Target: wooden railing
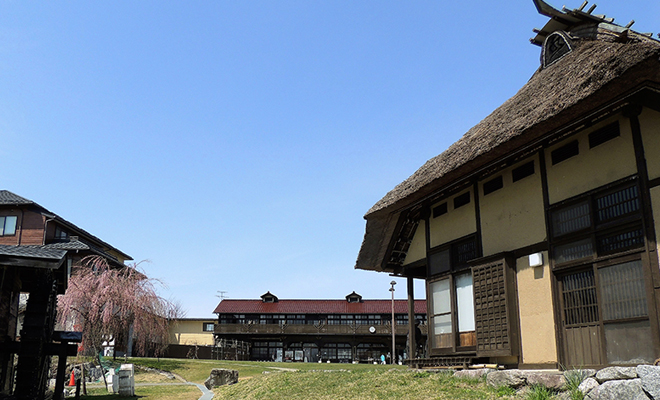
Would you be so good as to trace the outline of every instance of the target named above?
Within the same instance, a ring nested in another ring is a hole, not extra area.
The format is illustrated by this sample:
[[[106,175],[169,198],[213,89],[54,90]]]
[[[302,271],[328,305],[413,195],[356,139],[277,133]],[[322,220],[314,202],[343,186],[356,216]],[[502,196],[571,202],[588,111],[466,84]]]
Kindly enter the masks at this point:
[[[332,325],[320,324],[316,325],[278,324],[215,324],[214,333],[219,334],[300,334],[333,335],[350,335],[354,334],[359,335],[391,335],[391,327],[389,324],[385,325]],[[406,335],[408,332],[408,324],[396,325],[396,335]],[[373,332],[369,330],[373,327]]]

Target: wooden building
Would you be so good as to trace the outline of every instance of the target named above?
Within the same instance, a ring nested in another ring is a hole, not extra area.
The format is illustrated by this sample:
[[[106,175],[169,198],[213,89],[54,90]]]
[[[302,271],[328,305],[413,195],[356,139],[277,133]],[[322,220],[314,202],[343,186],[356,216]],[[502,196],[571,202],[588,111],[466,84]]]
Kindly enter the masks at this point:
[[[281,300],[269,292],[257,300],[243,300],[223,299],[213,312],[219,315],[215,330],[215,340],[237,340],[251,344],[251,360],[277,361],[336,362],[367,362],[379,360],[381,355],[391,354],[392,334],[392,300],[363,300],[361,296],[354,292],[346,296],[344,300]],[[404,300],[394,300],[395,335],[397,361],[404,356],[408,329],[408,303]],[[426,311],[426,301],[417,299],[414,303],[414,317],[425,331]]]
[[[78,332],[55,332],[55,317],[58,295],[65,292],[72,265],[85,255],[102,255],[113,265],[122,267],[124,260],[132,260],[129,256],[34,202],[3,189],[0,193],[0,398],[31,399],[44,399],[51,355],[59,355],[58,374],[53,399],[59,399],[62,393],[67,356],[76,355],[78,346],[72,343],[81,341],[82,335]],[[19,300],[21,292],[29,294],[24,312],[24,324],[19,323]]]
[[[539,12],[551,19],[531,41],[540,47],[541,66],[518,92],[437,157],[430,160],[381,199],[364,215],[368,225],[355,267],[407,277],[426,281],[431,357],[419,364],[452,364],[458,358],[529,368],[566,366],[584,367],[652,362],[660,356],[660,280],[657,243],[660,215],[660,42],[583,8],[559,11],[540,0],[533,0]]]
[[[32,201],[6,190],[0,190],[0,245],[19,246],[35,246],[46,249],[55,249],[67,251],[67,258],[68,268],[85,256],[94,255],[99,255],[104,257],[111,266],[123,267],[125,261],[131,261],[131,257],[97,237]]]

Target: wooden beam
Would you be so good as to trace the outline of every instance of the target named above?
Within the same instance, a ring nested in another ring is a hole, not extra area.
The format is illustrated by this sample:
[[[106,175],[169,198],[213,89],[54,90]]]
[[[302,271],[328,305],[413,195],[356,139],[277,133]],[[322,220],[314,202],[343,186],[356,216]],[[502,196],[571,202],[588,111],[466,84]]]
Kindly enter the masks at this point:
[[[415,321],[414,298],[414,283],[412,277],[408,276],[407,279],[407,287],[408,309],[408,333],[409,341],[408,358],[411,360],[415,358],[417,345],[415,335]]]

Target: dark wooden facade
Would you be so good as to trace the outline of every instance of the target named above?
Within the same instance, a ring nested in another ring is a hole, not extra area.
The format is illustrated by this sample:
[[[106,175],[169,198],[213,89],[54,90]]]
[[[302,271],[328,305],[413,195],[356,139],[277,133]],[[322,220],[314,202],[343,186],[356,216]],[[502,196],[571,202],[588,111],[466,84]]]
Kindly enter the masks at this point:
[[[251,359],[268,361],[345,362],[379,362],[381,354],[386,355],[390,363],[392,336],[391,310],[393,303],[389,300],[364,300],[354,292],[342,300],[281,300],[269,293],[263,295],[261,300],[222,300],[214,312],[218,315],[218,322],[214,330],[216,340],[239,340],[251,344]],[[409,327],[408,320],[408,303],[403,300],[394,300],[395,322],[396,360],[402,360],[407,353],[406,344]],[[426,331],[426,302],[418,299],[415,303],[415,318],[419,323],[421,333]]]

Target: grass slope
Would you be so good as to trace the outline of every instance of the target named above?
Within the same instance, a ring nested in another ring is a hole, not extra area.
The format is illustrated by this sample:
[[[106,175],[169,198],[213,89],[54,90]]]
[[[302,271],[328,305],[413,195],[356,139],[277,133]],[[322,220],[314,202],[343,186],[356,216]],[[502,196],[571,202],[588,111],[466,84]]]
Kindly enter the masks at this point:
[[[447,374],[422,373],[398,369],[385,370],[372,368],[368,369],[329,371],[307,371],[271,373],[243,381],[238,384],[215,389],[215,399],[225,400],[238,399],[307,400],[305,399],[327,400],[360,399],[364,400],[411,399],[419,400],[434,399],[493,399],[500,398],[496,390],[488,387],[481,381],[468,381],[455,378]]]
[[[341,400],[345,399],[364,400],[412,399],[416,400],[439,399],[514,399],[514,391],[504,392],[488,387],[483,380],[468,380],[455,378],[448,373],[438,373],[416,372],[400,366],[359,364],[278,363],[258,362],[173,359],[162,359],[134,358],[127,361],[139,365],[172,372],[191,382],[204,383],[212,368],[226,368],[239,370],[239,384],[214,389],[216,400],[254,400],[258,399],[279,400]],[[136,388],[136,394],[140,400],[198,399],[201,394],[195,386],[155,386]],[[111,400],[118,399],[100,390],[84,398]],[[148,381],[155,375],[138,372],[138,376],[144,374],[140,381]],[[156,381],[162,382],[162,378],[152,378]]]
[[[197,400],[201,396],[201,392],[197,387],[188,385],[169,386],[154,386],[136,387],[135,393],[136,397],[123,397],[116,394],[109,394],[105,388],[89,388],[87,396],[80,396],[84,400],[133,400],[137,399],[144,400]]]

